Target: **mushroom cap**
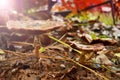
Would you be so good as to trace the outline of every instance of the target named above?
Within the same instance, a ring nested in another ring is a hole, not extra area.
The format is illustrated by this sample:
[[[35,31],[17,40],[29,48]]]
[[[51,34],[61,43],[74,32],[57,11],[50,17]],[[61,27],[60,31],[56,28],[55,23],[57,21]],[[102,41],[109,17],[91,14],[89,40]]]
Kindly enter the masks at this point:
[[[7,23],[7,27],[9,30],[21,33],[25,33],[35,35],[47,32],[53,30],[54,30],[65,25],[63,24],[65,23],[56,21],[44,20],[31,20],[29,21],[8,21]]]

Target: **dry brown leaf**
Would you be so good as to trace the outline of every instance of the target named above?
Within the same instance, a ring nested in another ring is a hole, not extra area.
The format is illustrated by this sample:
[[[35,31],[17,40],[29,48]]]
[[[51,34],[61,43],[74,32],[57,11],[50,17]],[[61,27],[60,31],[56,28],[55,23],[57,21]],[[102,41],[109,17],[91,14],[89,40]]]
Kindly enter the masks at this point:
[[[98,44],[88,45],[81,44],[77,42],[70,42],[71,45],[76,48],[80,50],[89,51],[98,51],[104,49],[106,47],[102,44]]]
[[[117,43],[117,40],[109,38],[102,39],[98,38],[95,39],[91,42],[94,43],[102,43],[106,45],[113,45]]]
[[[78,34],[78,36],[84,39],[89,43],[93,42],[92,41],[92,39],[91,35],[84,33],[82,34]]]
[[[107,56],[103,54],[99,54],[95,59],[96,63],[108,65],[113,65],[113,63],[109,60]]]

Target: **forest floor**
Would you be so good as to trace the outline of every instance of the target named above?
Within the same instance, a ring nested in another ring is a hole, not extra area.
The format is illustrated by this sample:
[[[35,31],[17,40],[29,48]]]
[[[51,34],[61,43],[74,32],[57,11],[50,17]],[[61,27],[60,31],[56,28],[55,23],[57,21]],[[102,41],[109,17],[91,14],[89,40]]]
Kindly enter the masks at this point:
[[[74,21],[66,20],[66,26],[62,27],[42,33],[39,35],[30,35],[25,33],[9,32],[9,30],[4,27],[0,27],[0,49],[0,80],[120,80],[120,29],[119,25],[113,27],[104,25],[101,22],[97,21],[91,21],[83,23],[79,23],[78,21]],[[85,25],[88,24],[89,22],[89,25]]]

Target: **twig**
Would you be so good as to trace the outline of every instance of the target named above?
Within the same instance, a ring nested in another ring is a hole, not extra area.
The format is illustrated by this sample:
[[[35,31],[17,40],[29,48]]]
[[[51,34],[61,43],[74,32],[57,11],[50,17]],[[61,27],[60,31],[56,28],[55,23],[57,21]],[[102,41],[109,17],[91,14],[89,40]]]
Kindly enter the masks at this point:
[[[27,56],[25,53],[17,52],[12,51],[8,50],[3,50],[4,52],[13,54],[17,56]]]
[[[113,1],[114,0],[110,0],[110,2],[112,13],[113,23],[115,26],[115,16],[114,18],[115,7]]]
[[[34,46],[34,44],[25,42],[19,42],[13,41],[10,43],[20,45],[30,45]]]
[[[75,51],[81,55],[82,53],[82,52],[78,50],[73,48],[68,44],[62,41],[55,38],[51,36],[48,37],[55,41],[60,43],[69,48]]]
[[[66,36],[66,32],[62,37],[61,36],[59,40],[61,40]],[[56,42],[51,45],[53,45],[57,44],[57,42]]]

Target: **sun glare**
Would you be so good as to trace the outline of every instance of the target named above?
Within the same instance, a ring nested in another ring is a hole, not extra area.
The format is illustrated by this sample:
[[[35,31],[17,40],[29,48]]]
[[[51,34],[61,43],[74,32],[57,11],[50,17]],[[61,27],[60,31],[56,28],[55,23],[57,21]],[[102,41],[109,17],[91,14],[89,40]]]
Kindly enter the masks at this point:
[[[7,0],[0,0],[0,9],[6,9],[10,8],[10,4],[11,5],[9,2],[11,1]]]

